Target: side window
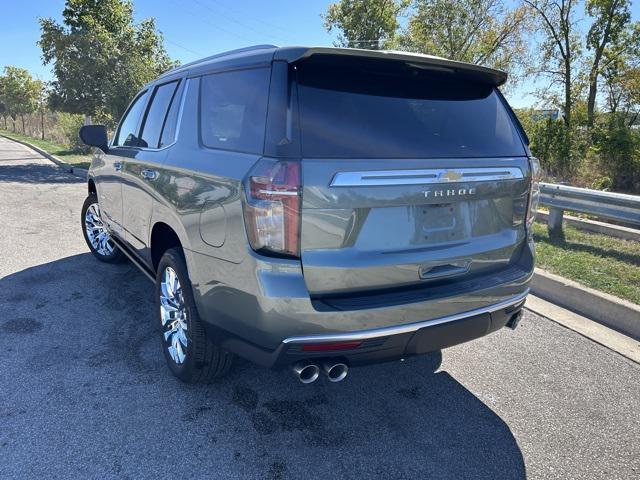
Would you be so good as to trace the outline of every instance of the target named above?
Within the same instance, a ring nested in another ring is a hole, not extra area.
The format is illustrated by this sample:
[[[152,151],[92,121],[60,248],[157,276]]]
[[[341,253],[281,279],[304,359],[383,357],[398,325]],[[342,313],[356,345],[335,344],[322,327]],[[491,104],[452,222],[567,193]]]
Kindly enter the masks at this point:
[[[138,146],[138,130],[139,122],[143,112],[147,95],[147,91],[144,91],[137,97],[131,105],[121,121],[113,145],[116,146]]]
[[[155,88],[145,117],[139,146],[146,148],[158,148],[162,131],[169,108],[175,94],[178,84],[178,80],[160,85]]]
[[[253,153],[262,153],[264,144],[265,126],[270,73],[269,68],[259,68],[221,73],[204,76],[201,81],[200,110],[200,125],[202,142],[207,147]]]
[[[172,99],[162,132],[159,147],[162,147],[172,143],[175,138],[181,101],[186,82],[187,81],[183,81],[179,85]]]

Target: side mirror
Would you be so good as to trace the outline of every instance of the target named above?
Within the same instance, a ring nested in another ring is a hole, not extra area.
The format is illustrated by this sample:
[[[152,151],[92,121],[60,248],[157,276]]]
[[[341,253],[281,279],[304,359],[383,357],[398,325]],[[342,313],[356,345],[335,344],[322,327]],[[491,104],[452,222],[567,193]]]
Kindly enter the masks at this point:
[[[79,132],[79,136],[82,142],[87,145],[97,147],[105,153],[108,153],[108,139],[105,126],[101,125],[85,125],[80,128]]]

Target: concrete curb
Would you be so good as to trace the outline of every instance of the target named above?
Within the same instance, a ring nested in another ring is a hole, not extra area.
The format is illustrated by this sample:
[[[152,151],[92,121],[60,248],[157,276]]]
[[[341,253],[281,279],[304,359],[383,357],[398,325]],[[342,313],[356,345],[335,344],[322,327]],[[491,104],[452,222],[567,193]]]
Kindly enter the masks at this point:
[[[628,240],[640,241],[640,230],[611,224],[603,222],[585,219],[569,216],[565,214],[564,217],[564,221],[569,225],[581,230],[589,231]],[[545,212],[538,211],[536,215],[536,219],[547,222],[549,214]]]
[[[640,306],[608,294],[591,289],[571,280],[553,274],[536,267],[531,286],[531,292],[535,295],[554,304],[558,305],[605,325],[635,339],[640,341]]]
[[[47,159],[51,161],[60,167],[64,169],[68,173],[81,178],[86,179],[88,175],[88,169],[78,168],[73,166],[63,161],[57,157],[36,146],[25,141],[20,140],[1,134],[0,136],[9,140],[23,145],[35,151]]]
[[[640,342],[622,334],[601,324],[551,303],[533,295],[529,295],[526,301],[525,308],[581,335],[615,352],[640,365]]]

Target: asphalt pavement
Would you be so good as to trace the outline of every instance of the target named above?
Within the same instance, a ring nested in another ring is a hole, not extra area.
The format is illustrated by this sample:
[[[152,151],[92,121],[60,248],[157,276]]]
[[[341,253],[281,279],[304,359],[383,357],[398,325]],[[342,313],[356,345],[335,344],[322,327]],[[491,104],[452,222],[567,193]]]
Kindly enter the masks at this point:
[[[301,385],[289,371],[273,372],[239,360],[228,376],[211,385],[186,385],[173,378],[164,364],[153,309],[152,284],[130,264],[107,265],[97,262],[86,249],[80,230],[80,208],[87,191],[83,180],[63,172],[27,148],[0,137],[0,478],[257,478],[274,479],[307,478],[634,479],[640,478],[640,366],[572,331],[527,311],[516,331],[504,329],[485,338],[430,355],[392,363],[352,369],[346,381],[334,385],[322,379],[311,385]]]

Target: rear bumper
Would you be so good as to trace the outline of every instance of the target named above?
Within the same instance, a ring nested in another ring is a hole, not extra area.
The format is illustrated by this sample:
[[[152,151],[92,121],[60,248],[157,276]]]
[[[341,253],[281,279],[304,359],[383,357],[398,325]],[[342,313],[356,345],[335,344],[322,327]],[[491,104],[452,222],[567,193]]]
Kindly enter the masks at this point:
[[[482,337],[503,327],[511,322],[516,325],[528,293],[528,288],[525,292],[502,302],[474,310],[426,321],[405,325],[340,334],[286,338],[276,353],[276,365],[281,366],[287,365],[301,359],[310,359],[316,357],[339,357],[351,365],[366,364],[402,358],[438,350]],[[331,344],[341,342],[355,344],[360,342],[357,348],[339,351],[310,352],[304,350],[304,345]]]
[[[353,365],[388,360],[440,349],[483,336],[504,326],[520,309],[528,292],[528,284],[533,273],[533,248],[529,245],[524,247],[521,261],[512,268],[467,282],[463,287],[442,285],[418,291],[377,295],[368,299],[319,301],[308,294],[299,261],[266,259],[252,253],[240,264],[232,264],[190,251],[185,252],[199,312],[211,337],[224,348],[260,365],[268,367],[284,367],[301,358],[324,357],[343,357]],[[304,345],[310,343],[361,341],[356,350],[311,352],[303,350]],[[211,281],[211,277],[229,279],[227,283]]]

